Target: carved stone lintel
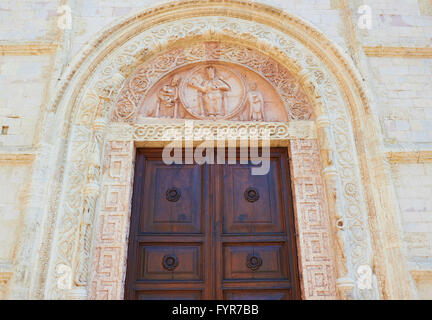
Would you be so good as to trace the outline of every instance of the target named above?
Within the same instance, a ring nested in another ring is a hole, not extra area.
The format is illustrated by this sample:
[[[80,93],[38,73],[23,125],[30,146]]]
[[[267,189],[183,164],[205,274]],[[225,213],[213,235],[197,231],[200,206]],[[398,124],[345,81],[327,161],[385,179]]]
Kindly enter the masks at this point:
[[[232,121],[226,122],[204,121],[195,121],[185,122],[184,120],[163,122],[159,120],[139,125],[134,126],[134,132],[133,139],[137,141],[173,141],[185,139],[186,135],[190,139],[197,141],[206,140],[219,140],[270,139],[273,141],[296,139],[316,139],[315,125],[313,121],[293,121],[285,123],[281,122],[236,122]]]

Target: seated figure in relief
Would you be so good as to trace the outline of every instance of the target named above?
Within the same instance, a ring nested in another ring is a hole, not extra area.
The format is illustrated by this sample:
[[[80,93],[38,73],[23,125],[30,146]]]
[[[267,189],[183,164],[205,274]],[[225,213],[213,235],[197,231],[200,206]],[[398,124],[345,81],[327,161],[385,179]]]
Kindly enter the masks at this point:
[[[212,66],[205,68],[207,79],[201,81],[201,83],[197,83],[196,79],[187,83],[190,87],[195,89],[202,94],[202,107],[200,111],[203,115],[212,116],[222,116],[227,114],[227,103],[225,95],[225,92],[231,90],[230,86],[220,77],[216,76],[216,69]]]
[[[254,82],[249,85],[250,90],[247,97],[248,102],[249,106],[249,117],[250,121],[264,121],[264,100],[262,95],[260,91],[257,90],[257,86],[255,82]]]

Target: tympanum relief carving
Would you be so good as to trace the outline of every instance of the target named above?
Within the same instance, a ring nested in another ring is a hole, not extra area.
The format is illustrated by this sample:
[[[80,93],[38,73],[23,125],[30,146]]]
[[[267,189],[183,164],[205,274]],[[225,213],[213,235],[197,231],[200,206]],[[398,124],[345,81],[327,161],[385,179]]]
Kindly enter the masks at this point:
[[[142,103],[139,107],[138,119],[142,117],[171,118],[210,120],[267,121],[288,121],[289,117],[286,111],[283,102],[274,88],[258,75],[247,69],[224,63],[215,62],[211,63],[194,64],[174,71],[161,79],[145,96]]]
[[[299,83],[287,69],[274,60],[248,48],[228,43],[206,42],[183,48],[176,48],[159,55],[140,67],[129,77],[120,94],[114,112],[114,120],[139,123],[141,119],[148,117],[209,120],[257,121],[284,122],[291,120],[310,120],[312,109]]]

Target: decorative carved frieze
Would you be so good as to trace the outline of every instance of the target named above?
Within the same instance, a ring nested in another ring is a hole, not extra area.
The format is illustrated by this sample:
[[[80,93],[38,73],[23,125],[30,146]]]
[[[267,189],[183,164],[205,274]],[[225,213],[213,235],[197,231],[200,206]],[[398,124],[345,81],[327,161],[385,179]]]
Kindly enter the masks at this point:
[[[304,296],[308,299],[336,299],[335,274],[334,255],[331,243],[331,229],[328,216],[327,205],[325,201],[325,189],[321,174],[321,166],[318,143],[314,140],[292,140],[290,146],[291,172],[295,205],[298,234],[297,238],[300,255],[301,270],[303,270],[303,278]]]
[[[134,150],[132,141],[109,141],[105,145],[103,168],[102,187],[99,212],[94,222],[94,231],[93,254],[90,264],[90,269],[89,298],[94,299],[121,299],[123,290],[123,275],[125,274],[127,250],[127,237],[129,230],[129,221],[132,184],[133,160]]]
[[[133,139],[136,141],[170,141],[188,139],[197,141],[210,140],[261,140],[265,139],[276,140],[303,139],[316,139],[315,125],[313,121],[294,121],[285,123],[279,122],[241,122],[195,121],[186,121],[171,121],[163,123],[151,123],[135,125]],[[188,135],[185,130],[191,130]]]

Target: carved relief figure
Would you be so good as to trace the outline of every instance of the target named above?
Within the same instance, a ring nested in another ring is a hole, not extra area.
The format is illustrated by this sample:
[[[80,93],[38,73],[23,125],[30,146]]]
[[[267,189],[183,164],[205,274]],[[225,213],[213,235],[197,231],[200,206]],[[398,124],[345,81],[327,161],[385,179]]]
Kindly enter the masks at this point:
[[[199,91],[202,95],[202,104],[200,107],[202,115],[215,116],[223,116],[227,114],[227,102],[225,92],[231,90],[230,86],[220,77],[217,77],[216,70],[213,66],[206,67],[206,72],[207,80],[202,80],[200,84],[198,79],[194,78],[186,84],[191,87]]]
[[[264,121],[265,117],[264,116],[264,100],[262,95],[260,91],[257,90],[257,86],[255,82],[253,82],[249,85],[250,90],[247,96],[247,100],[249,105],[249,117],[250,121]]]
[[[178,86],[180,79],[179,75],[174,75],[172,79],[170,84],[162,86],[163,87],[159,90],[158,97],[158,102],[156,110],[156,117],[171,118],[178,118],[179,93]]]

